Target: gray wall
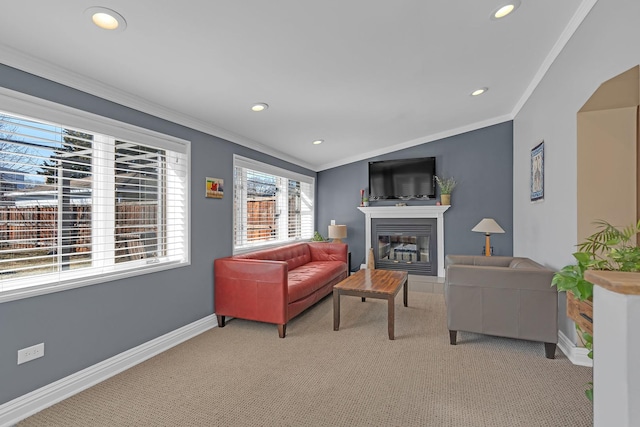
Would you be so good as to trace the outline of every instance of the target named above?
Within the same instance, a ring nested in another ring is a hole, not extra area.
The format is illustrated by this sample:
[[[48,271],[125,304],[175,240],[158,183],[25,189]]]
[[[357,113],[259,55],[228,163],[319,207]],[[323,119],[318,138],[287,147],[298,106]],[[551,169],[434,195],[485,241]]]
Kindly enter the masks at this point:
[[[553,269],[561,269],[564,265],[576,263],[572,255],[578,242],[577,225],[578,211],[577,184],[577,113],[602,83],[640,63],[640,27],[637,20],[640,15],[640,2],[620,0],[598,0],[517,115],[514,121],[514,183],[515,253],[519,256],[529,257]],[[530,150],[541,140],[545,140],[545,195],[543,203],[532,204],[518,195],[525,191],[529,184],[527,173]],[[560,293],[560,331],[570,339],[577,343],[574,324],[566,315],[566,302],[565,293]],[[608,161],[605,148],[602,161]],[[602,143],[605,147],[610,141],[604,139]],[[601,170],[594,170],[594,174],[602,174]],[[603,181],[610,178],[602,175]]]
[[[0,64],[0,86],[184,139],[192,141],[191,266],[35,297],[0,304],[0,405],[8,401],[209,315],[213,314],[213,259],[231,254],[232,248],[232,190],[232,155],[236,153],[311,176],[317,176],[314,172],[200,132],[145,114]],[[208,199],[204,197],[204,181],[207,176],[225,179],[227,191],[223,199]],[[45,357],[17,366],[18,349],[45,342]]]
[[[364,215],[357,208],[360,202],[360,189],[368,190],[368,161],[435,156],[437,175],[456,178],[458,184],[452,195],[451,207],[445,212],[445,254],[481,254],[484,244],[484,235],[470,231],[483,217],[493,217],[507,233],[492,236],[491,241],[495,255],[511,256],[513,252],[513,218],[512,214],[513,194],[513,158],[513,127],[511,121],[458,135],[320,172],[318,176],[318,205],[317,228],[324,237],[331,219],[335,219],[338,224],[346,224],[348,228],[348,242],[352,257],[352,269],[357,269],[365,258],[365,230]],[[407,205],[435,205],[436,200],[428,201],[408,201]],[[371,202],[371,206],[393,205],[399,201]]]

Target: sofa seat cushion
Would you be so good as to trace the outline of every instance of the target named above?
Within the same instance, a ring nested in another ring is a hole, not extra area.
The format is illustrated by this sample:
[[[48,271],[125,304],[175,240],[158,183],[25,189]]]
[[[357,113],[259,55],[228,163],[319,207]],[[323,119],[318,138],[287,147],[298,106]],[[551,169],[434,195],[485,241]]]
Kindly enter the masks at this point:
[[[288,302],[291,303],[297,301],[306,297],[345,272],[345,266],[344,262],[338,261],[313,261],[288,272]]]

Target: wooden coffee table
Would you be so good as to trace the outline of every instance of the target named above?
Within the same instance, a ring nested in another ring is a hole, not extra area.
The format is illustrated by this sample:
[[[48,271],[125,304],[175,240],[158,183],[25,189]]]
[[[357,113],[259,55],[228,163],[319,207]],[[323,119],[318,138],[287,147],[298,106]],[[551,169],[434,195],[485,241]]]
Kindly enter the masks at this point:
[[[390,340],[394,340],[394,319],[395,315],[394,306],[394,300],[401,287],[403,287],[403,297],[404,307],[408,306],[408,271],[397,271],[370,269],[365,269],[358,271],[334,286],[333,291],[334,321],[334,331],[338,331],[340,323],[340,295],[346,295],[357,296],[361,297],[363,302],[368,298],[386,299],[388,302],[388,334]]]

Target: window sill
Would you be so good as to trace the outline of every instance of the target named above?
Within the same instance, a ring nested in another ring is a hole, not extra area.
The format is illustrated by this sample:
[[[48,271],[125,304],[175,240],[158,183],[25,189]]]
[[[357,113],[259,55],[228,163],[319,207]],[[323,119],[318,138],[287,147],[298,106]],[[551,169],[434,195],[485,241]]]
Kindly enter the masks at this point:
[[[54,283],[37,286],[24,287],[2,292],[0,292],[0,304],[7,302],[49,294],[108,282],[167,270],[191,265],[189,261],[172,261],[170,262],[161,263],[142,269],[132,269],[117,271],[110,274],[71,280],[60,283]]]

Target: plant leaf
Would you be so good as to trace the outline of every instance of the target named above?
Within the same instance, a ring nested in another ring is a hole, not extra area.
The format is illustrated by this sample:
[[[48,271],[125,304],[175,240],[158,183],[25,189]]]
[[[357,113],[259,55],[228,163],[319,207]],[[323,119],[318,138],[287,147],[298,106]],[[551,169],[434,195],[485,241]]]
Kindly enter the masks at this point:
[[[589,388],[590,389],[585,390],[585,394],[588,399],[592,402],[593,402],[593,387]]]
[[[575,252],[577,253],[573,253],[574,259],[575,257],[579,264],[580,263],[584,264],[588,264],[590,263],[592,259],[592,255],[590,253],[586,252]]]

